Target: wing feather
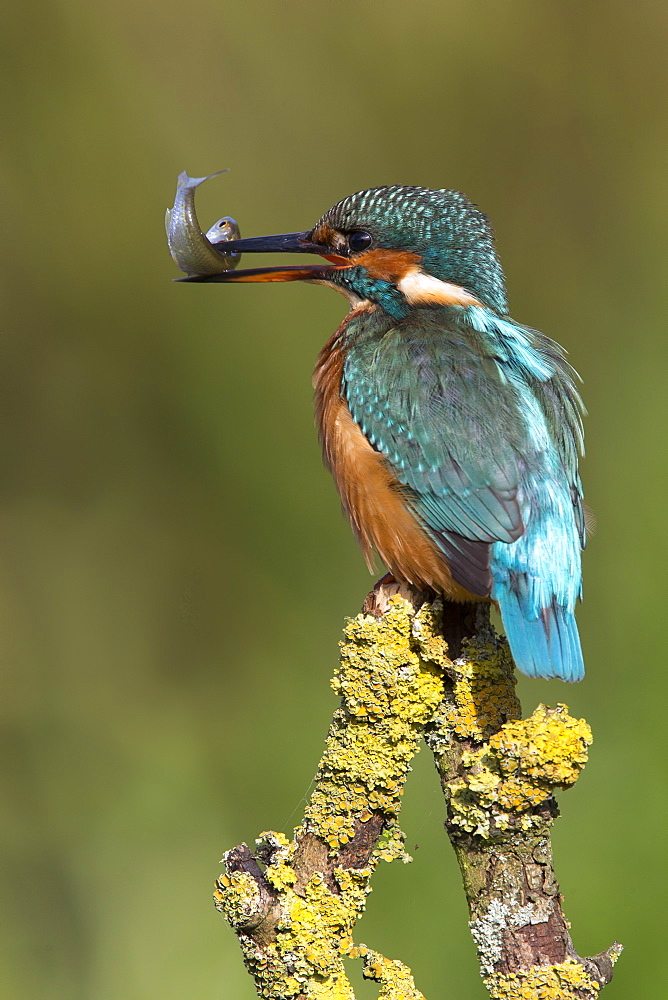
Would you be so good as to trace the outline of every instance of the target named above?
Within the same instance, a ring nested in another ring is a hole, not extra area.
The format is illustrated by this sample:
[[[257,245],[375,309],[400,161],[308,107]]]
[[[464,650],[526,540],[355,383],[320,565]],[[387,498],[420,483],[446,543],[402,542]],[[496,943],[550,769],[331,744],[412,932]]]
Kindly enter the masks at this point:
[[[350,412],[374,447],[384,455],[422,522],[442,550],[455,580],[481,597],[491,592],[490,547],[495,541],[513,542],[524,530],[517,494],[523,466],[534,450],[518,408],[517,395],[490,350],[485,351],[473,331],[465,337],[460,330],[444,326],[442,316],[428,314],[390,329],[382,336],[354,342],[349,349],[344,366],[343,389]]]

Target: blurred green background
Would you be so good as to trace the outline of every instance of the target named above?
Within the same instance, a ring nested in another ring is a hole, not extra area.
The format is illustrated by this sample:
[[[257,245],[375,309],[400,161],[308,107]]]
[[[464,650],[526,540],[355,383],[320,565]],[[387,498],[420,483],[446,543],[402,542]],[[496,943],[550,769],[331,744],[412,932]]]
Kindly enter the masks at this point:
[[[3,772],[2,997],[54,1000],[253,999],[233,935],[213,911],[209,895],[222,851],[269,828],[289,830],[298,820],[336,699],[328,687],[344,614],[355,613],[371,583],[320,459],[312,423],[310,376],[316,352],[343,316],[344,300],[316,286],[180,286],[164,240],[163,219],[181,169],[196,175],[233,168],[199,192],[201,222],[232,213],[246,236],[306,229],[336,200],[367,185],[402,183],[461,188],[492,216],[508,278],[513,315],[563,342],[585,381],[588,455],[582,474],[599,526],[587,550],[581,623],[588,673],[583,685],[520,681],[524,707],[564,700],[594,726],[595,746],[578,788],[564,795],[555,837],[557,868],[579,952],[596,953],[617,938],[627,946],[606,999],[665,995],[666,976],[661,879],[665,877],[665,601],[665,440],[668,9],[658,2],[581,3],[577,0],[248,2],[117,0],[112,4],[25,0],[2,9],[1,296],[2,556]],[[483,998],[454,858],[442,830],[443,806],[426,752],[411,775],[403,821],[416,862],[381,869],[357,938],[410,964],[426,997]]]

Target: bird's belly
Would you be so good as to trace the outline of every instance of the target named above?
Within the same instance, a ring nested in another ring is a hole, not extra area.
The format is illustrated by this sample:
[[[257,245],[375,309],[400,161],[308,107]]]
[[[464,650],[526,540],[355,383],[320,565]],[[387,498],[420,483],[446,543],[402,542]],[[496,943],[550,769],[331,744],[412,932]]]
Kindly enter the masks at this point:
[[[482,600],[453,580],[444,556],[422,526],[385,458],[372,447],[352,417],[340,390],[343,356],[334,337],[321,354],[314,378],[316,394],[316,415],[325,463],[332,473],[344,507],[371,570],[374,563],[374,549],[395,577],[421,588],[432,588],[454,600],[467,602]]]

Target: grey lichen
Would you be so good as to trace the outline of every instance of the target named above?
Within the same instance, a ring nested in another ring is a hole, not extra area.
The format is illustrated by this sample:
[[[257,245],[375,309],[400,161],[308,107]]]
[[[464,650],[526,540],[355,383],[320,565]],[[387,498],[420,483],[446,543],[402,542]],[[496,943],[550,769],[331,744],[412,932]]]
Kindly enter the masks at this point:
[[[504,934],[509,927],[519,927],[530,923],[533,915],[533,907],[529,904],[522,906],[511,905],[498,898],[493,898],[485,912],[469,924],[472,936],[477,946],[481,974],[492,974],[495,970],[495,965],[503,958]]]

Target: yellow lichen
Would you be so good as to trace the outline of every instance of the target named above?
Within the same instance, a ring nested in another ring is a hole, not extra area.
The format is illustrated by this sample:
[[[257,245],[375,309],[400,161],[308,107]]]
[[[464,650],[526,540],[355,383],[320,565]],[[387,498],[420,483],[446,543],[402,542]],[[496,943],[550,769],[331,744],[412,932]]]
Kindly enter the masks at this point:
[[[282,919],[279,924],[275,947],[276,953],[291,970],[291,974],[307,997],[346,998],[353,995],[343,969],[343,957],[352,948],[352,928],[363,908],[368,887],[369,871],[337,870],[336,875],[340,891],[337,895],[331,892],[320,873],[315,873],[305,886],[301,895],[286,887],[281,896]]]
[[[529,719],[508,723],[490,739],[490,745],[495,751],[504,775],[518,773],[553,786],[568,787],[574,783],[587,760],[587,748],[592,742],[591,729],[583,719],[577,720],[569,717],[567,706],[559,704],[553,709],[540,704]]]
[[[445,702],[437,720],[439,730],[448,735],[479,742],[487,738],[509,719],[519,719],[521,715],[521,706],[515,694],[515,679],[513,665],[506,642],[493,634],[464,644],[464,656],[455,662],[449,670],[455,681],[452,699]]]
[[[297,875],[285,861],[266,865],[266,878],[277,890],[278,920],[274,939],[260,947],[246,933],[239,936],[246,962],[255,979],[259,995],[267,999],[303,996],[313,1000],[355,1000],[343,966],[343,956],[352,949],[352,927],[363,908],[368,886],[369,870],[335,870],[339,893],[332,893],[319,872],[312,876],[299,895],[292,887]],[[248,874],[234,873],[217,882],[216,903],[233,926],[239,927],[253,910],[250,901],[255,902],[257,886]]]
[[[243,872],[233,872],[218,879],[214,896],[215,905],[225,916],[231,926],[237,928],[244,925],[257,908],[258,888],[256,883],[251,876]]]
[[[404,850],[405,835],[395,823],[391,828],[386,831],[380,838],[372,854],[372,861],[380,860],[389,861],[400,860],[405,863],[412,861],[411,856]]]
[[[452,820],[464,830],[488,837],[492,821],[500,829],[508,829],[512,824],[528,830],[534,823],[529,811],[551,797],[555,788],[566,788],[574,783],[587,759],[587,748],[592,742],[591,730],[585,721],[570,718],[565,705],[558,705],[554,710],[540,704],[529,719],[506,722],[490,739],[477,750],[465,752],[462,756],[464,775],[450,782]]]
[[[599,984],[591,978],[586,969],[576,960],[570,959],[564,962],[547,967],[534,967],[525,971],[504,975],[496,974],[485,977],[484,981],[492,1000],[575,1000],[596,1000],[600,990]]]
[[[259,834],[255,841],[258,847],[270,849],[273,859],[279,855],[284,858],[288,857],[291,849],[293,845],[284,833],[270,830]]]
[[[266,870],[266,875],[267,879],[274,888],[280,890],[293,885],[296,879],[296,875],[294,869],[288,864],[283,863],[277,864],[270,864]]]
[[[378,953],[361,946],[360,951],[364,958],[363,974],[364,978],[372,980],[380,984],[378,1000],[424,1000],[423,994],[416,989],[410,969],[397,960],[390,960]]]
[[[332,685],[342,698],[342,707],[335,715],[316,778],[316,788],[306,812],[304,828],[322,838],[334,853],[353,836],[356,821],[368,822],[374,809],[391,818],[398,814],[405,778],[418,747],[423,728],[443,697],[443,677],[440,667],[446,658],[445,642],[433,635],[433,610],[428,606],[415,617],[408,602],[399,597],[393,597],[389,611],[380,619],[362,614],[347,622],[341,649],[341,661]]]

